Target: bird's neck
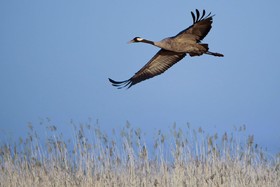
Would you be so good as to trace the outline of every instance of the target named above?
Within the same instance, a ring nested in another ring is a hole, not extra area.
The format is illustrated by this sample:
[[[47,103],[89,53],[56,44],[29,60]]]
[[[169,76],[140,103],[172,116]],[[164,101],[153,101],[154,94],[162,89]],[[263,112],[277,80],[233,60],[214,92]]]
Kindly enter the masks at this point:
[[[145,39],[144,38],[141,42],[153,45],[154,45],[156,44],[152,41]]]

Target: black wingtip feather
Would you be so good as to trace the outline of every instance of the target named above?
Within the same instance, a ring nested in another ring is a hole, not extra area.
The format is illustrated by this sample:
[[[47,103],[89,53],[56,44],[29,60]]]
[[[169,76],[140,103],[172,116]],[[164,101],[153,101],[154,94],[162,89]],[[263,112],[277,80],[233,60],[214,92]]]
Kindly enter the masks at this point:
[[[215,15],[211,15],[211,11],[206,17],[205,14],[206,16],[206,12],[203,8],[202,14],[201,15],[198,9],[195,9],[195,11],[191,11],[192,18],[193,20],[193,24],[197,23],[197,22],[201,21],[210,17],[212,17]]]
[[[197,14],[196,22],[199,21],[200,15],[200,13],[198,9],[196,9],[196,16]]]
[[[191,10],[191,14],[193,19],[193,23],[195,23],[195,15]]]
[[[111,82],[113,86],[117,87],[119,89],[126,87],[129,88],[133,85],[131,80],[130,79],[123,81],[116,81],[109,78],[108,78],[110,82]]]
[[[211,11],[206,17],[206,18],[210,17],[210,15],[211,15]],[[213,15],[211,16],[212,17],[215,15]]]
[[[110,78],[108,78],[111,83],[114,84],[120,84],[124,82],[126,81],[117,81],[113,80]]]
[[[201,17],[204,17],[206,13],[205,9],[203,9],[203,12]]]

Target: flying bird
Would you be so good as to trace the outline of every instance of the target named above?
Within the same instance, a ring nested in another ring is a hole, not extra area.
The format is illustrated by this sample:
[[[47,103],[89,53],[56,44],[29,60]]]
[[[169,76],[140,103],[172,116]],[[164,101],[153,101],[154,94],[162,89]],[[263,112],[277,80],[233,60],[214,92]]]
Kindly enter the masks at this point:
[[[207,43],[200,43],[210,30],[214,15],[211,15],[211,11],[207,16],[205,10],[203,10],[202,14],[196,9],[195,13],[191,12],[193,23],[191,26],[180,32],[176,35],[172,37],[169,37],[157,42],[144,39],[140,37],[136,37],[128,43],[135,43],[140,42],[150,44],[155,46],[161,48],[146,65],[141,68],[137,73],[129,79],[124,81],[116,81],[109,78],[109,80],[112,84],[114,86],[121,88],[127,87],[128,88],[140,82],[158,75],[164,72],[176,63],[182,60],[188,53],[191,57],[195,56],[199,56],[205,54],[211,55],[219,57],[223,57],[223,54],[210,52]]]

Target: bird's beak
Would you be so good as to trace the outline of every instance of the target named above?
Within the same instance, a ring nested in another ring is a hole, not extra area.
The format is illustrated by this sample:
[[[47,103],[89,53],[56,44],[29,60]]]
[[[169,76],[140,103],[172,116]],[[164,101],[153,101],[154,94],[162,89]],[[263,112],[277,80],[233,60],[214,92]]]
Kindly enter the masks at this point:
[[[126,43],[130,44],[136,42],[133,40],[131,40]]]

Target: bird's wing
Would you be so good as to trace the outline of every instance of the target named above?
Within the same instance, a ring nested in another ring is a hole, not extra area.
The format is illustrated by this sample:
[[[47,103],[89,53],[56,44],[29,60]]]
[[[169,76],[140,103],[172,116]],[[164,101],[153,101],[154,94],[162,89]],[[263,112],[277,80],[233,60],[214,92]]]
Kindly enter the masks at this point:
[[[202,14],[200,17],[200,13],[196,8],[196,16],[194,12],[191,12],[191,13],[193,20],[193,25],[192,25],[179,33],[174,37],[177,38],[186,40],[190,40],[195,42],[199,42],[207,35],[211,28],[212,20],[212,19],[214,15],[211,15],[211,11],[207,16],[205,10],[203,10]]]
[[[112,84],[114,86],[121,88],[128,86],[128,88],[140,82],[158,75],[164,72],[173,65],[182,59],[187,55],[183,53],[178,53],[170,51],[164,50],[166,49],[162,49],[157,52],[157,53],[153,58],[132,77],[130,79],[123,81],[115,81],[109,78],[109,80]]]

